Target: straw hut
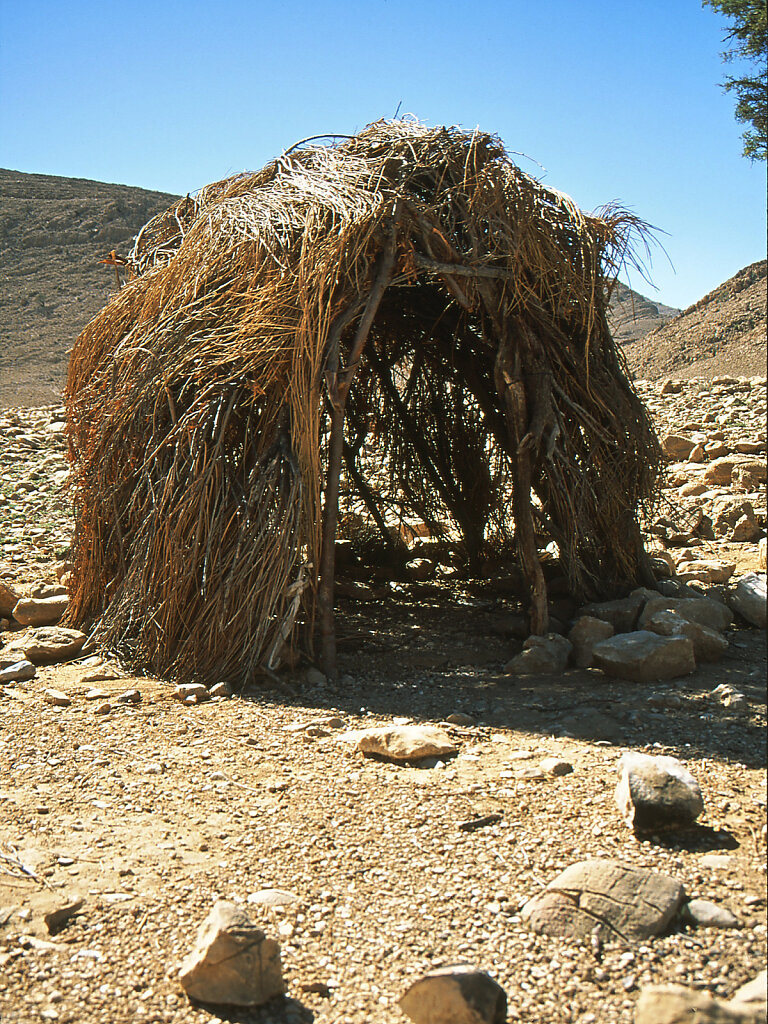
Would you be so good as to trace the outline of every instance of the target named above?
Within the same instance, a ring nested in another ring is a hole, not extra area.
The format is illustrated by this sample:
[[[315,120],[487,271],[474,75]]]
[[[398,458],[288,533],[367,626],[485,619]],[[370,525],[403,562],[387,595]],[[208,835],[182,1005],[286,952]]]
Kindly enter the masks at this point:
[[[630,384],[605,319],[610,287],[640,224],[616,208],[586,217],[570,199],[521,171],[493,136],[405,121],[380,122],[330,145],[306,139],[256,173],[239,174],[183,199],[143,228],[127,261],[133,277],[78,337],[71,356],[66,394],[76,520],[70,618],[130,663],[169,677],[247,680],[261,669],[275,669],[288,648],[300,644],[333,675],[336,662],[333,610],[334,554],[342,466],[348,487],[343,502],[361,501],[383,532],[392,507],[432,524],[449,523],[461,537],[469,560],[478,564],[486,550],[512,544],[525,578],[532,633],[547,630],[547,594],[538,551],[553,540],[573,594],[594,597],[651,580],[637,520],[655,494],[662,455],[648,415]]]

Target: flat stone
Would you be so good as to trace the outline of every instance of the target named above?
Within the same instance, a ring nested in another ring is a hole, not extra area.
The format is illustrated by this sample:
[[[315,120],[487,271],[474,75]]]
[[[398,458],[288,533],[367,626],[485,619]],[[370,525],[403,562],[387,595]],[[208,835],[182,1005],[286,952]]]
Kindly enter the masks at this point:
[[[0,667],[0,685],[4,685],[9,683],[30,680],[36,676],[36,669],[33,663],[25,659],[17,661],[4,662],[4,667]]]
[[[267,937],[250,919],[243,909],[232,903],[219,901],[199,929],[195,946],[181,964],[179,977],[182,986],[190,997],[203,1003],[217,1005],[258,1006],[285,992],[278,942]]]
[[[83,649],[87,639],[86,634],[78,630],[56,626],[29,629],[14,640],[14,649],[22,651],[26,659],[36,665],[45,665],[58,663],[72,659]]]
[[[620,759],[618,765],[618,779],[615,795],[617,805],[626,823],[637,832],[651,832],[670,828],[690,826],[703,811],[703,800],[700,788],[695,779],[677,759],[666,756],[653,756],[636,752],[626,752]]]
[[[72,701],[70,697],[61,691],[56,689],[47,689],[43,691],[43,698],[46,703],[56,706],[63,707],[67,707],[71,705]]]
[[[730,605],[743,618],[752,625],[764,629],[767,621],[766,610],[766,572],[756,573],[752,572],[740,577],[736,583],[735,589],[730,595]]]
[[[555,633],[549,633],[542,636],[530,636],[524,641],[522,652],[507,663],[504,667],[505,674],[525,675],[544,674],[558,674],[564,671],[573,647],[567,639]]]
[[[253,893],[249,894],[247,898],[248,903],[274,907],[275,906],[290,906],[299,903],[299,897],[290,891],[273,888],[266,888]]]
[[[661,636],[646,629],[637,632],[621,634],[596,643],[593,648],[593,664],[608,675],[637,682],[654,682],[690,674],[695,668],[695,663],[693,643],[685,636]]]
[[[734,525],[730,535],[730,541],[737,543],[751,543],[760,538],[762,531],[760,526],[755,518],[747,515],[743,515],[738,519]]]
[[[741,928],[741,923],[737,917],[728,909],[708,900],[702,899],[693,899],[684,904],[681,910],[680,917],[683,923],[697,927],[705,927],[722,929]]]
[[[113,698],[116,703],[126,705],[134,705],[142,702],[142,693],[137,689],[128,689],[118,696]]]
[[[660,610],[650,617],[644,625],[645,629],[663,636],[684,636],[691,640],[694,650],[695,662],[716,661],[725,653],[729,645],[725,637],[717,631],[694,621],[686,619],[674,611]]]
[[[718,584],[728,582],[735,570],[735,564],[714,560],[694,560],[687,561],[679,567],[677,575],[684,582],[696,581],[708,584]]]
[[[714,870],[733,870],[736,866],[738,862],[732,855],[724,854],[711,853],[702,855],[697,862],[701,865]]]
[[[224,681],[220,681],[212,686],[209,692],[211,697],[218,697],[227,698],[233,696],[234,691],[228,682]]]
[[[732,472],[732,479],[735,484],[745,487],[747,489],[753,489],[766,482],[767,474],[767,469],[766,462],[762,460],[756,460],[752,461],[745,461],[735,466]]]
[[[668,458],[672,461],[681,461],[687,459],[695,446],[695,442],[689,438],[678,434],[668,434],[662,440],[662,447]]]
[[[13,618],[22,625],[36,627],[56,625],[61,619],[67,609],[69,598],[64,595],[45,598],[23,598],[18,601],[12,610]]]
[[[500,985],[487,974],[468,965],[451,965],[433,970],[411,985],[399,1001],[400,1009],[416,1024],[505,1024],[507,1017],[507,997]]]
[[[409,761],[432,757],[441,757],[455,754],[458,748],[449,735],[444,731],[433,726],[405,725],[376,727],[358,732],[356,749],[367,755],[376,755],[395,761]]]
[[[82,898],[77,898],[44,914],[44,921],[48,930],[49,934],[54,935],[61,931],[69,922],[83,907],[85,900]]]
[[[595,934],[605,941],[636,942],[663,933],[673,920],[684,900],[684,888],[678,880],[639,868],[630,867],[612,859],[595,859],[571,865],[548,885],[544,891],[526,904],[522,911],[522,917],[534,932],[588,941]]]
[[[768,971],[763,970],[753,979],[742,986],[732,995],[730,1002],[731,1007],[741,1007],[762,1014],[759,1020],[765,1023],[768,998]]]
[[[704,471],[703,478],[707,483],[718,485],[726,485],[731,483],[732,475],[735,468],[739,464],[739,459],[731,456],[727,456],[716,459],[710,463]]]
[[[638,619],[638,629],[645,629],[645,623],[657,612],[663,610],[673,611],[689,621],[697,622],[719,632],[724,632],[732,624],[733,618],[731,611],[721,602],[710,598],[674,597],[657,597],[647,602]]]
[[[568,639],[573,647],[571,658],[572,662],[576,667],[585,668],[590,667],[593,663],[593,648],[595,643],[613,636],[615,632],[614,627],[611,623],[599,618],[589,615],[582,615],[574,624],[568,634]]]
[[[744,1004],[720,1000],[703,991],[699,991],[676,985],[652,985],[642,989],[635,1008],[634,1024],[701,1024],[764,1024],[765,1016],[759,1016],[760,1011]]]

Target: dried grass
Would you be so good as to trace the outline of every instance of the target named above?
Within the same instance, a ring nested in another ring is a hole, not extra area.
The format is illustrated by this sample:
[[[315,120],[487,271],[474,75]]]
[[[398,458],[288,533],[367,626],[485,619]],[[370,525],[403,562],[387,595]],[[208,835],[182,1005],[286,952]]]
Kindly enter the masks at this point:
[[[142,229],[129,260],[137,276],[85,327],[72,352],[66,395],[76,514],[71,619],[94,627],[97,640],[132,663],[172,677],[243,680],[278,663],[282,643],[313,618],[317,592],[328,409],[339,377],[326,374],[330,349],[345,363],[390,231],[396,230],[395,268],[374,322],[349,399],[346,462],[374,511],[394,502],[428,520],[449,519],[460,528],[471,556],[509,540],[516,528],[523,547],[529,472],[537,529],[557,541],[573,592],[595,595],[644,578],[644,556],[637,520],[640,506],[655,496],[661,453],[645,409],[630,384],[605,320],[607,289],[643,225],[621,210],[587,217],[563,194],[547,188],[512,164],[496,138],[397,120],[377,123],[337,146],[313,145],[289,152],[256,173],[237,175],[186,198]],[[359,439],[367,433],[388,473],[388,485],[365,486]],[[510,508],[510,486],[518,482],[518,504]]]

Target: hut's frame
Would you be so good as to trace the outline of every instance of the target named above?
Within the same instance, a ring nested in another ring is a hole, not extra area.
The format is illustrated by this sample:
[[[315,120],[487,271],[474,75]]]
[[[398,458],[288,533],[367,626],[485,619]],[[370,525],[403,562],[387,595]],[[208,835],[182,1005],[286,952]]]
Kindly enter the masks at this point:
[[[557,542],[572,591],[586,596],[652,580],[638,525],[639,509],[655,495],[661,453],[648,416],[629,383],[606,322],[607,297],[617,269],[628,256],[636,219],[618,210],[587,218],[565,195],[546,188],[511,163],[496,139],[406,122],[379,122],[340,145],[291,151],[256,174],[236,176],[181,201],[141,231],[129,261],[137,275],[81,334],[73,351],[66,394],[76,510],[72,619],[93,625],[96,638],[136,664],[179,677],[218,675],[240,680],[276,665],[300,618],[311,624],[317,608],[324,668],[335,675],[334,560],[342,463],[377,524],[385,528],[381,489],[366,482],[357,447],[345,435],[345,425],[375,420],[381,459],[401,500],[434,521],[440,510],[454,519],[475,555],[489,539],[490,522],[514,542],[528,590],[532,633],[548,629],[547,590],[538,554],[542,530]],[[320,479],[326,478],[321,527]]]

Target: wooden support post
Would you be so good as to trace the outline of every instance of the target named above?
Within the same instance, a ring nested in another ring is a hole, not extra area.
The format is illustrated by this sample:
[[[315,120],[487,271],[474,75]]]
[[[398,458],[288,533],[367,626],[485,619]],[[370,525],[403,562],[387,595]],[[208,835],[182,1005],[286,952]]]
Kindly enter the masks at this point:
[[[516,539],[522,569],[530,591],[530,626],[532,634],[540,635],[548,632],[549,620],[546,583],[538,556],[531,503],[534,451],[533,446],[527,442],[530,434],[528,403],[520,369],[520,352],[512,353],[512,341],[506,329],[499,343],[495,366],[495,380],[498,392],[503,402],[512,440],[513,492],[512,504]],[[528,339],[522,337],[517,339],[523,346]]]
[[[379,259],[375,278],[353,341],[346,367],[340,368],[341,329],[330,340],[326,377],[329,397],[332,407],[327,477],[323,516],[323,533],[318,596],[318,608],[321,637],[321,653],[323,670],[328,678],[336,679],[338,674],[337,665],[334,605],[335,561],[335,541],[337,532],[339,483],[344,443],[344,426],[347,398],[378,308],[392,277],[395,263],[397,230],[401,207],[399,199],[395,205],[388,237]],[[344,325],[352,320],[343,318]]]

